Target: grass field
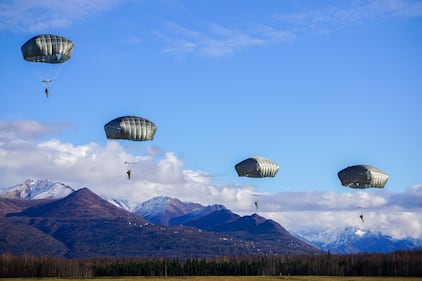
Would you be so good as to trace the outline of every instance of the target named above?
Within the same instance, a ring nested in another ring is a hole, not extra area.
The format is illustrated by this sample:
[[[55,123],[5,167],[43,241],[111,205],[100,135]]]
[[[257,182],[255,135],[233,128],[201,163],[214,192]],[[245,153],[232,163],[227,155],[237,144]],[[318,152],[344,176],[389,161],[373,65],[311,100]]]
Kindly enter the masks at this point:
[[[278,281],[282,280],[301,281],[422,281],[422,277],[346,277],[318,276],[241,276],[193,276],[189,277],[115,277],[93,278],[2,278],[1,281],[58,281],[70,280],[73,281],[148,281],[160,280],[173,281],[248,281]]]

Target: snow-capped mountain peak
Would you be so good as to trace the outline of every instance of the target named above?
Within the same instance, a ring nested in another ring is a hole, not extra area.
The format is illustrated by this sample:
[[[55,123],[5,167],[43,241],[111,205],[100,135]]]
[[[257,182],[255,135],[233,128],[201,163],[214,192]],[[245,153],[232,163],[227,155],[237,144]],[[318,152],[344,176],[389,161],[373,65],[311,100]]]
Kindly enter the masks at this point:
[[[151,199],[140,204],[135,207],[134,213],[141,216],[154,223],[167,225],[169,223],[169,219],[174,217],[179,216],[196,211],[203,209],[205,207],[199,204],[187,202],[183,202],[178,199],[165,196],[159,196]]]
[[[37,180],[27,179],[24,183],[13,186],[0,191],[0,197],[6,198],[25,199],[29,200],[34,199],[59,199],[65,197],[75,191],[71,187],[59,182],[54,182],[47,180]]]

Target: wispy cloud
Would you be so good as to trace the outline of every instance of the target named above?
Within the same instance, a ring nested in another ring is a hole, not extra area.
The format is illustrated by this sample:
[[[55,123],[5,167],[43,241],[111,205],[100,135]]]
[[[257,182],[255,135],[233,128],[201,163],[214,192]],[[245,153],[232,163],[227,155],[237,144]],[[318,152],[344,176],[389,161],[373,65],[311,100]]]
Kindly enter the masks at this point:
[[[290,24],[290,28],[295,32],[304,31],[309,31],[321,33],[335,30],[349,26],[382,20],[400,18],[405,19],[418,17],[422,17],[422,2],[418,1],[408,0],[362,0],[364,1],[338,2],[339,3],[347,3],[346,6],[333,6],[317,9],[306,10],[301,12],[285,14],[277,14],[274,18],[283,23]]]
[[[0,3],[0,30],[12,30],[34,32],[41,32],[53,28],[64,28],[95,14],[112,8],[124,0],[95,0],[91,1],[77,0],[64,0],[60,1],[52,0],[23,0],[21,1],[7,0]]]
[[[401,193],[394,193],[379,189],[361,190],[344,189],[339,192],[324,192],[316,190],[309,192],[293,192],[259,193],[253,185],[241,185],[230,183],[219,185],[213,184],[211,175],[205,171],[188,169],[182,160],[173,152],[165,152],[154,146],[148,147],[143,155],[135,155],[130,152],[117,141],[110,141],[104,146],[94,143],[90,143],[78,146],[55,139],[44,139],[43,135],[50,136],[52,132],[64,129],[61,124],[44,124],[32,121],[2,122],[0,124],[0,187],[4,188],[18,184],[29,178],[36,179],[48,179],[62,182],[70,185],[74,188],[87,187],[99,194],[109,198],[126,199],[134,205],[159,195],[175,197],[185,201],[205,204],[222,204],[233,211],[243,215],[255,212],[265,217],[273,219],[289,230],[295,232],[302,232],[309,229],[322,231],[328,229],[351,226],[372,230],[379,230],[396,237],[422,237],[422,185],[416,185]],[[133,171],[131,181],[126,178],[126,161],[135,163],[130,167]],[[359,216],[363,212],[366,218],[363,226]],[[259,200],[259,209],[255,209],[254,200]]]
[[[221,25],[213,23],[202,24],[202,29],[196,28],[189,28],[173,22],[167,22],[165,26],[165,31],[153,32],[157,37],[162,40],[168,45],[165,49],[166,52],[173,53],[179,55],[191,54],[203,57],[219,58],[230,55],[238,51],[249,47],[265,45],[278,41],[289,41],[293,39],[293,35],[288,32],[281,31],[269,26],[260,25],[247,31],[243,31],[235,28],[231,28]]]
[[[17,121],[0,121],[0,141],[16,141],[17,139],[34,141],[32,140],[50,135],[59,133],[62,131],[71,129],[72,125],[68,122],[44,124],[34,120],[19,120]]]
[[[165,51],[179,56],[190,55],[213,58],[218,58],[228,56],[247,48],[262,46],[276,43],[293,41],[304,33],[310,32],[315,33],[326,33],[352,26],[364,24],[375,21],[400,18],[404,19],[422,17],[422,2],[410,0],[361,0],[363,1],[343,2],[339,3],[335,6],[326,6],[318,9],[306,8],[299,12],[287,13],[280,13],[267,18],[263,18],[261,22],[270,22],[265,24],[259,23],[248,23],[244,22],[242,27],[234,27],[213,22],[203,23],[196,23],[194,27],[173,22],[167,22],[163,30],[155,31],[154,34],[166,44]]]

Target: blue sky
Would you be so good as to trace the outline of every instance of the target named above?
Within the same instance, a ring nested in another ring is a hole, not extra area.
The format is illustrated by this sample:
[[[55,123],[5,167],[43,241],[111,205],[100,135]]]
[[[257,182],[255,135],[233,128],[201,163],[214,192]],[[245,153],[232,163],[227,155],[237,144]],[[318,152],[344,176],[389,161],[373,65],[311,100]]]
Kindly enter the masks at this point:
[[[122,1],[3,1],[0,5],[0,87],[2,109],[0,113],[0,188],[23,182],[27,178],[46,178],[64,182],[76,188],[86,186],[101,194],[140,201],[162,194],[207,204],[222,203],[238,212],[253,212],[250,193],[263,192],[261,201],[270,200],[262,215],[276,219],[294,230],[295,215],[288,220],[282,212],[295,211],[303,219],[304,213],[296,208],[280,209],[285,197],[303,207],[296,197],[326,202],[308,211],[327,210],[327,205],[341,207],[332,201],[350,200],[347,205],[352,209],[364,200],[369,207],[374,201],[374,218],[382,208],[390,209],[392,203],[386,198],[422,196],[422,128],[420,124],[422,117],[422,2],[409,0],[364,1]],[[46,98],[37,74],[51,69],[23,61],[20,47],[30,38],[41,33],[52,33],[71,39],[75,44],[72,58],[62,66],[50,89],[50,97]],[[106,140],[103,126],[108,121],[122,115],[137,115],[152,120],[158,127],[154,141],[139,143]],[[361,192],[342,188],[336,174],[339,170],[353,164],[370,164],[388,173],[390,177],[385,190]],[[234,168],[235,164],[251,156],[264,156],[278,163],[281,168],[275,178],[260,179],[238,178]],[[404,216],[415,224],[415,217],[420,216],[421,204],[413,201],[412,209],[386,218],[385,227]],[[124,161],[135,161],[133,180],[126,181]],[[422,237],[422,221],[407,230]],[[401,199],[400,209],[410,207]],[[326,224],[332,226],[336,224],[327,219]],[[343,210],[346,218],[351,210]],[[380,202],[368,198],[380,197]]]

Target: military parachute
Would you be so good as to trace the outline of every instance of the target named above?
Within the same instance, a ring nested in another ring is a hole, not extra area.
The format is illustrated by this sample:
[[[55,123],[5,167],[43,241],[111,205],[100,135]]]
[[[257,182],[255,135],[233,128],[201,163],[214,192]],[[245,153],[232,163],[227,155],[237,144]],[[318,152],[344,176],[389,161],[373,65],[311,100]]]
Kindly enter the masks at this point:
[[[357,165],[353,166],[350,166],[338,172],[338,176],[343,186],[353,188],[359,189],[374,188],[384,188],[384,187],[388,180],[388,175],[379,169],[368,165]]]
[[[105,124],[104,128],[106,136],[109,139],[137,141],[146,141],[153,140],[157,127],[154,123],[144,118],[135,116],[123,116],[112,120]],[[126,174],[128,179],[130,180],[132,175],[132,169],[128,166],[136,163],[132,162],[124,161],[127,166]]]
[[[24,60],[33,63],[45,63],[49,65],[47,73],[40,74],[42,67],[40,66],[36,71],[45,89],[45,93],[48,98],[49,87],[56,77],[60,69],[60,65],[70,59],[75,44],[70,40],[60,36],[49,34],[41,34],[29,39],[26,43],[22,45],[21,49]]]
[[[279,165],[272,161],[263,157],[252,157],[242,161],[235,165],[235,169],[239,177],[263,178],[264,177],[274,177],[279,169]]]
[[[144,141],[153,140],[157,127],[154,123],[144,118],[135,116],[123,116],[112,120],[103,126],[105,131],[107,139],[123,139],[135,141]]]
[[[279,165],[272,161],[266,158],[262,157],[252,157],[244,160],[240,162],[235,165],[235,169],[239,177],[261,178],[268,177],[274,177],[279,169]],[[255,209],[259,209],[259,201],[257,197],[262,194],[253,193],[255,194],[251,194],[256,197],[254,200]]]
[[[343,186],[355,189],[380,188],[384,188],[384,187],[388,180],[388,175],[379,169],[372,166],[366,165],[353,165],[355,166],[350,166],[338,172],[338,176]],[[363,210],[360,213],[359,217],[362,223],[365,223],[364,217]],[[360,210],[366,208],[363,206],[359,206]]]

